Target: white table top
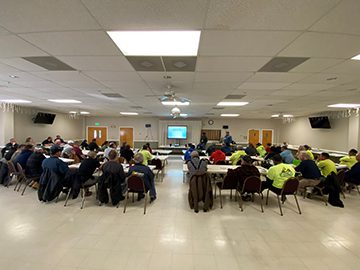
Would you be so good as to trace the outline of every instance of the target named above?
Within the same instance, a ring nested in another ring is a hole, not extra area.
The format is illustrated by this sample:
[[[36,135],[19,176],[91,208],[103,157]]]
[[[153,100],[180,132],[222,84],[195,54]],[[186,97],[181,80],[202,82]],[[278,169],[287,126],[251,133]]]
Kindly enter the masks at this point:
[[[162,161],[164,161],[168,159],[170,157],[167,155],[157,155],[159,156],[154,156],[153,155],[154,159],[158,159]]]
[[[128,173],[130,165],[128,164],[122,164],[123,168],[125,173]],[[81,163],[79,163],[75,164],[69,165],[69,168],[76,169],[78,169],[79,168]],[[153,170],[157,167],[154,165],[148,165],[148,167],[152,170]],[[98,172],[93,173],[98,175]]]
[[[74,161],[74,159],[65,158],[59,157],[59,159],[66,163],[73,163]],[[50,158],[50,156],[49,155],[45,155],[46,158]]]
[[[153,153],[157,153],[161,155],[168,155],[172,153],[172,150],[157,149],[152,149],[152,150]]]
[[[207,172],[211,174],[217,173],[220,174],[226,174],[229,168],[230,169],[235,169],[241,165],[208,165],[207,168],[208,168]],[[264,168],[260,166],[256,166],[260,173],[261,174],[265,175],[267,173],[267,169]],[[188,169],[187,164],[183,164],[183,172],[188,172]]]
[[[89,155],[87,154],[91,151],[89,150],[82,150],[82,153],[85,155]],[[99,151],[98,153],[97,151],[97,156],[104,155],[104,152],[103,151]]]

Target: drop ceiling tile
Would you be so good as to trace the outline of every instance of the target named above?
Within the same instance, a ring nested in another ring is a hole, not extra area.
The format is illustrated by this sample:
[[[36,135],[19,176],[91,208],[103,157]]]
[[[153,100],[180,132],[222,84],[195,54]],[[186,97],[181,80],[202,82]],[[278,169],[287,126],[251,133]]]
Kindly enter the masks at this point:
[[[286,83],[290,83],[298,81],[310,75],[310,73],[292,73],[284,72],[286,73],[280,72],[258,72],[250,78],[247,82],[273,82]]]
[[[17,69],[21,71],[44,71],[47,70],[43,68],[30,62],[25,60],[22,58],[0,58],[0,62],[4,63]]]
[[[85,71],[134,71],[134,70],[125,57],[121,56],[62,56],[57,58],[69,65],[78,70]]]
[[[207,28],[216,29],[241,29],[276,30],[305,30],[309,27],[334,6],[340,0],[319,0],[315,1],[311,0],[293,1],[261,0],[244,0],[242,1],[210,1],[210,4],[205,26]]]
[[[207,57],[203,56],[198,58],[196,67],[196,71],[203,72],[201,71],[216,72],[225,72],[248,71],[256,71],[259,69],[271,59],[271,57]]]
[[[26,72],[12,72],[11,76],[12,75],[16,76],[16,78],[12,78],[8,76],[11,74],[4,73],[0,73],[0,80],[6,81],[11,83],[15,83],[15,84],[28,81],[43,81],[44,79],[38,77]]]
[[[11,75],[11,73],[15,72],[19,72],[19,70],[6,64],[4,64],[0,63],[0,73],[9,73],[7,74]]]
[[[0,35],[6,35],[10,33],[4,28],[0,26]]]
[[[192,82],[194,79],[195,73],[193,72],[142,72],[138,72],[138,73],[143,80],[148,81],[161,81],[165,84],[169,83],[170,84],[178,82]],[[163,76],[168,76],[171,78],[167,79]]]
[[[269,95],[273,96],[288,97],[292,97],[305,96],[310,94],[314,91],[310,90],[286,90],[282,89],[274,92]]]
[[[359,53],[360,43],[360,36],[355,36],[339,34],[322,33],[306,32],[299,37],[282,51],[279,54],[279,56],[315,57],[336,58],[341,58],[346,59],[350,58]]]
[[[198,82],[204,81],[207,82],[238,82],[240,83],[244,81],[249,78],[252,74],[253,73],[247,72],[242,72],[244,73],[236,72],[229,72],[225,73],[215,72],[196,72],[195,77],[195,81]]]
[[[0,57],[15,57],[36,56],[43,56],[47,55],[45,52],[18,37],[14,35],[0,35]]]
[[[227,31],[205,30],[202,34],[200,43],[199,56],[274,56],[297,37],[301,33],[288,31],[284,32],[278,31]]]
[[[343,1],[317,22],[309,29],[312,31],[330,32],[337,33],[360,34],[360,27],[358,19],[358,15],[360,11],[360,2],[356,0],[347,0]]]
[[[348,83],[355,81],[358,79],[358,75],[352,74],[345,74],[325,73],[318,73],[313,75],[312,75],[305,78],[303,80],[299,81],[299,83],[324,84],[328,84],[337,85],[341,84]]]
[[[154,30],[169,29],[173,30],[196,29],[201,29],[207,12],[208,0],[186,1],[169,0],[163,1],[145,1],[135,0],[129,1],[125,0],[109,1],[87,0],[81,2],[83,2],[93,15],[98,22],[106,29],[117,30]]]
[[[139,76],[136,72],[128,72],[102,71],[85,71],[84,74],[92,78],[101,82],[102,81],[132,81],[136,82],[141,80]]]
[[[21,34],[20,36],[31,43],[52,55],[59,56],[79,56],[83,55],[94,56],[103,55],[101,56],[117,55],[121,55],[121,53],[105,32],[101,31],[76,31],[72,32],[49,32],[25,34]]]
[[[144,90],[148,90],[149,88],[143,81],[139,80],[137,81],[101,81],[102,84],[109,88],[114,90],[119,89],[129,91],[142,89]]]
[[[327,69],[322,72],[326,73],[330,73],[347,74],[360,74],[360,61],[351,60],[347,60],[347,61],[341,63],[337,65]]]
[[[343,59],[320,58],[319,58],[311,58],[306,61],[288,72],[305,72],[303,73],[312,72],[320,72],[326,69],[327,68],[331,67],[344,61]]]
[[[205,82],[207,81],[197,82],[195,81],[193,85],[193,87],[194,91],[201,90],[212,90],[221,92],[225,90],[231,90],[236,89],[239,85],[239,83],[237,82],[228,82],[230,81],[224,82],[220,82],[216,81],[212,82]]]
[[[99,29],[99,25],[97,23],[87,10],[81,3],[81,1],[67,0],[58,1],[54,0],[49,0],[45,1],[39,0],[34,0],[30,1],[22,0],[13,1],[9,0],[5,0],[1,2],[0,17],[0,24],[9,30],[15,33],[51,31],[78,30]]]
[[[312,91],[323,90],[334,86],[336,85],[331,84],[321,83],[294,83],[290,85],[283,88],[283,90],[307,90]]]
[[[41,81],[22,81],[15,83],[17,84],[26,87],[35,88],[40,90],[45,89],[56,89],[61,87],[60,85],[51,81],[43,80]]]
[[[259,90],[266,89],[272,90],[275,89],[280,89],[289,85],[291,83],[280,83],[274,82],[276,83],[268,82],[265,83],[261,82],[245,82],[238,87],[238,89],[242,90],[253,89]]]

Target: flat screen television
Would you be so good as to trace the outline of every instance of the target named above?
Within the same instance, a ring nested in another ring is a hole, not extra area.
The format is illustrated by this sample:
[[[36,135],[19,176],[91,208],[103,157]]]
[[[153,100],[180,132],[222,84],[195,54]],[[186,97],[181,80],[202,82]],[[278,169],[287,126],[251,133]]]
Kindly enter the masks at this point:
[[[54,114],[39,112],[38,112],[33,121],[34,123],[43,124],[53,124],[54,120],[56,115]]]
[[[186,139],[187,137],[187,126],[168,126],[167,134],[167,138],[170,139]]]
[[[329,129],[331,128],[329,120],[327,116],[321,116],[319,117],[309,117],[310,124],[312,128],[317,129]]]

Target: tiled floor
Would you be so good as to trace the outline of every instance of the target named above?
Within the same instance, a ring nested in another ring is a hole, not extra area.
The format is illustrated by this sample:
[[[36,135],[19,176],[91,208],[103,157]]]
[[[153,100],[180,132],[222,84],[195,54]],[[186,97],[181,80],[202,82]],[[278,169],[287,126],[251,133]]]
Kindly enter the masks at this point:
[[[258,203],[246,203],[244,212],[240,211],[236,202],[226,197],[223,210],[219,208],[219,200],[215,200],[215,209],[207,213],[201,212],[197,214],[190,210],[187,201],[187,184],[182,184],[181,160],[170,160],[163,183],[157,183],[158,200],[149,207],[146,215],[142,214],[142,202],[130,203],[126,213],[122,213],[122,204],[119,209],[107,206],[97,207],[94,197],[88,198],[84,209],[80,211],[80,200],[71,201],[68,207],[63,208],[63,202],[43,204],[38,201],[35,192],[29,189],[23,197],[9,188],[0,187],[0,269],[22,270],[33,269],[39,270],[46,269],[68,270],[73,269],[158,269],[207,269],[291,269],[360,269],[360,197],[355,191],[344,200],[345,208],[341,209],[325,205],[319,200],[299,199],[303,212],[302,216],[297,213],[293,199],[289,198],[284,207],[284,217],[280,216],[275,197],[270,197],[270,205],[265,208],[265,213],[260,213]]]

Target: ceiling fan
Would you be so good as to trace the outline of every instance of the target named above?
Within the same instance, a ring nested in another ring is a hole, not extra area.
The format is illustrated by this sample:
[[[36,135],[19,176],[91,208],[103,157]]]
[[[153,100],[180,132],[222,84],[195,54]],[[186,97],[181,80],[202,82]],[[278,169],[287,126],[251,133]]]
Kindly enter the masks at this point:
[[[166,84],[166,89],[163,95],[150,95],[147,97],[152,96],[157,96],[161,102],[173,102],[186,103],[190,103],[191,100],[185,97],[181,97],[177,96],[176,95],[173,89],[174,89],[174,86],[170,84],[168,84],[167,86]]]

